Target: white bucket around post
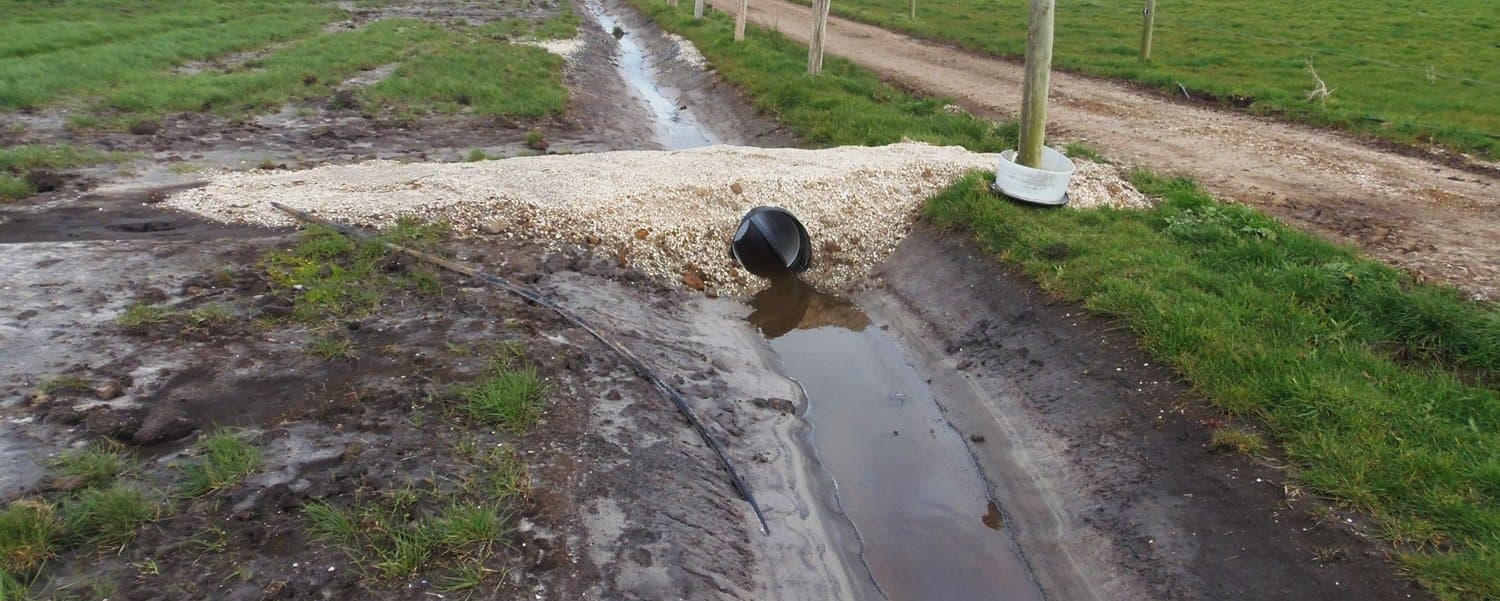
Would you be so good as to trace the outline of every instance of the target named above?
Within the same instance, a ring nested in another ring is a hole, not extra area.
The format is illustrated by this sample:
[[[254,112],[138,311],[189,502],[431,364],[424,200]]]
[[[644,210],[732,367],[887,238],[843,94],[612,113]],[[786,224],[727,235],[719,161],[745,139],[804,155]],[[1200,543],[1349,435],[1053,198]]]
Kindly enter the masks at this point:
[[[1067,187],[1075,168],[1074,163],[1063,153],[1048,147],[1042,147],[1042,169],[1028,167],[1015,162],[1017,150],[1006,150],[1001,153],[996,172],[996,177],[993,187],[997,192],[1018,200],[1038,204],[1059,206],[1067,203]]]

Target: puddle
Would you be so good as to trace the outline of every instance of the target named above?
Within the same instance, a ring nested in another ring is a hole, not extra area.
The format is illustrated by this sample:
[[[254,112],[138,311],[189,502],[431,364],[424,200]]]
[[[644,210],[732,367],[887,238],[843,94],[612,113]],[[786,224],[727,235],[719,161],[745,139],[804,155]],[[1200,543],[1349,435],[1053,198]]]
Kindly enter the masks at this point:
[[[811,441],[821,464],[836,483],[838,501],[860,535],[863,558],[880,588],[893,600],[926,599],[967,600],[971,599],[1040,600],[1040,595],[964,442],[945,421],[932,389],[906,360],[901,346],[854,305],[788,277],[752,298],[749,320],[763,332],[781,362],[785,374],[800,383],[810,401],[806,418],[813,426]]]
[[[605,32],[611,34],[617,30],[624,31],[624,35],[617,37],[616,70],[636,95],[647,105],[653,116],[658,141],[666,149],[689,149],[721,143],[684,107],[675,89],[663,82],[656,61],[658,57],[651,57],[631,31],[624,30],[619,17],[600,4],[591,2],[587,4],[588,9],[598,21]]]

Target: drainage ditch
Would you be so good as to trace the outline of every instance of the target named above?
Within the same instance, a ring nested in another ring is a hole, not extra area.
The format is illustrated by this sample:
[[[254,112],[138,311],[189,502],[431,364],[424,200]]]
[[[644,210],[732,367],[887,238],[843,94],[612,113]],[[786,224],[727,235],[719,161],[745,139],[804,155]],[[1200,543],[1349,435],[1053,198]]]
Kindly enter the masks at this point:
[[[805,418],[811,425],[810,452],[835,485],[834,510],[851,522],[861,542],[860,558],[878,587],[889,599],[980,599],[1037,600],[1042,599],[964,440],[945,420],[935,394],[907,359],[901,346],[852,302],[819,291],[788,272],[753,271],[771,276],[773,284],[753,297],[748,320],[760,330],[777,357],[783,374],[799,384],[809,402]],[[670,59],[653,55],[628,32],[619,36],[621,17],[599,3],[586,5],[606,32],[614,32],[619,42],[617,71],[651,110],[660,142],[673,150],[717,143],[674,90],[663,83],[658,61]],[[796,262],[783,251],[786,265]]]
[[[668,58],[652,55],[633,33],[622,27],[622,16],[613,12],[619,8],[607,7],[597,2],[587,2],[586,7],[607,33],[611,33],[617,39],[616,70],[632,91],[648,108],[653,118],[658,142],[666,149],[687,149],[723,143],[703,125],[686,105],[677,90],[665,83],[659,62]]]

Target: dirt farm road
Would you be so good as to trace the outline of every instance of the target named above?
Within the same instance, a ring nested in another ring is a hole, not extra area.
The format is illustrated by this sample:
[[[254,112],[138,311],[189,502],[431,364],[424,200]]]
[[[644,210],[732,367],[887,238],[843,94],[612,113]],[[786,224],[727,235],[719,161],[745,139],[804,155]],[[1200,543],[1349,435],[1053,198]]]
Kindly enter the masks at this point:
[[[1354,243],[1370,254],[1428,278],[1450,283],[1477,298],[1500,299],[1500,167],[1464,160],[1468,168],[1458,168],[1443,160],[1415,157],[1381,149],[1343,134],[1169,99],[1131,86],[1057,71],[1052,76],[1049,134],[1066,141],[1085,141],[1113,161],[1196,178],[1219,196],[1253,205],[1290,222],[1338,240]],[[947,97],[973,113],[990,118],[1014,117],[1020,103],[1023,67],[1019,62],[983,56],[853,21],[829,17],[826,51],[850,60],[894,82],[935,95]],[[811,20],[809,8],[782,0],[752,1],[749,20],[806,44]],[[711,0],[715,7],[733,14],[739,4],[734,0]]]

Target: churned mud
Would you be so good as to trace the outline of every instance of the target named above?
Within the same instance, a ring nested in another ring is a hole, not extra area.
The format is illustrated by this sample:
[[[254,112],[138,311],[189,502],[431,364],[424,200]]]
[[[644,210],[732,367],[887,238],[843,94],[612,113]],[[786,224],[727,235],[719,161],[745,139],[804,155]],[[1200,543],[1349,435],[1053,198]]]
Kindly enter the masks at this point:
[[[1277,467],[1205,448],[1219,416],[1109,324],[1056,301],[959,239],[921,224],[903,241],[905,221],[872,278],[850,283],[848,300],[797,284],[770,286],[746,301],[699,294],[676,272],[650,273],[587,241],[487,235],[434,243],[437,251],[543,292],[627,347],[684,396],[745,477],[769,520],[766,534],[708,448],[665,397],[585,332],[546,310],[487,286],[398,257],[383,258],[379,269],[427,284],[390,290],[367,312],[308,322],[295,319],[297,289],[280,284],[269,259],[301,240],[290,228],[208,220],[164,207],[164,200],[204,184],[181,163],[271,171],[379,158],[433,162],[475,147],[503,155],[520,153],[526,131],[544,129],[552,152],[681,148],[708,142],[782,146],[795,142],[696,62],[692,49],[615,0],[578,4],[585,23],[565,74],[572,98],[567,115],[525,124],[442,116],[417,124],[387,123],[330,103],[233,124],[204,115],[177,115],[149,134],[78,134],[47,115],[25,116],[20,140],[90,143],[143,153],[134,165],[71,171],[61,187],[0,214],[0,501],[66,500],[79,485],[54,473],[58,454],[90,444],[118,445],[136,465],[127,478],[164,494],[161,511],[128,542],[106,550],[74,545],[50,560],[32,591],[46,595],[106,590],[109,599],[884,599],[1423,598],[1360,532],[1361,523],[1296,494]],[[474,483],[518,465],[524,491],[501,501],[505,530],[473,557],[441,556],[406,572],[359,556],[315,534],[308,507],[399,503],[397,514],[437,516]],[[456,391],[498,365],[533,366],[549,392],[534,425],[517,431],[475,420]],[[265,461],[239,482],[199,496],[179,492],[199,440],[218,427],[232,427]],[[392,14],[461,21],[494,17],[486,5],[419,3],[392,12],[358,6],[347,28]],[[143,304],[163,311],[157,319],[128,319]],[[376,69],[349,85],[367,85],[390,72]],[[731,177],[715,193],[743,195]]]

